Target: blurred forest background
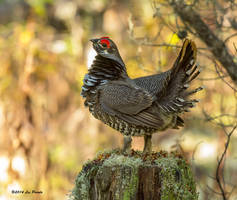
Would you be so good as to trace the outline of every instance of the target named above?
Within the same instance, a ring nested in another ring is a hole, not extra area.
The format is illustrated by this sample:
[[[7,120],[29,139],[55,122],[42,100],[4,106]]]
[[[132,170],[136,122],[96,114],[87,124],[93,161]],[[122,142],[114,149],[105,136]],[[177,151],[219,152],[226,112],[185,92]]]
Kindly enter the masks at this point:
[[[205,85],[206,89],[195,96],[202,101],[191,112],[184,115],[185,127],[179,130],[169,130],[153,135],[153,150],[178,150],[183,152],[190,161],[197,182],[200,199],[223,199],[216,177],[218,159],[224,151],[226,142],[229,137],[229,145],[223,162],[219,165],[218,173],[220,176],[224,192],[229,199],[237,199],[237,191],[235,187],[237,183],[237,134],[228,135],[236,124],[237,114],[236,88],[237,80],[237,3],[233,0],[203,0],[171,1],[159,0],[153,1],[142,0],[0,0],[0,200],[13,199],[67,199],[69,194],[73,187],[75,178],[82,166],[88,159],[92,159],[98,152],[107,149],[122,147],[122,135],[93,118],[84,106],[80,93],[83,78],[94,55],[89,39],[104,36],[109,36],[115,41],[126,64],[130,77],[136,77],[152,74],[167,70],[171,67],[186,36],[194,40],[198,47],[198,63],[202,70],[201,74],[192,86]],[[30,190],[42,191],[43,194],[26,195],[12,194],[12,190]],[[133,138],[133,148],[141,150],[143,146],[143,138]]]

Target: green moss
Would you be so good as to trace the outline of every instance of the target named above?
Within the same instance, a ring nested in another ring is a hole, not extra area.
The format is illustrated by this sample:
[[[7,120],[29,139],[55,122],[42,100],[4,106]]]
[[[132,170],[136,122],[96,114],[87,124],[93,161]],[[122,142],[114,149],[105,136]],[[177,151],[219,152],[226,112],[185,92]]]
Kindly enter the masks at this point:
[[[111,156],[103,162],[103,166],[109,167],[118,166],[128,167],[129,168],[124,168],[125,172],[125,175],[127,172],[127,176],[122,177],[121,182],[120,184],[123,189],[124,187],[124,193],[123,200],[129,200],[135,193],[137,188],[138,182],[138,166],[142,165],[143,163],[142,159],[140,158],[125,156],[126,155],[111,154]],[[116,195],[119,200],[119,195],[121,194],[116,194]]]
[[[166,152],[162,151],[158,153],[144,154],[138,151],[133,151],[131,155],[127,155],[121,154],[119,150],[114,150],[98,154],[95,159],[86,163],[76,179],[76,185],[72,192],[70,199],[77,200],[81,199],[86,200],[90,200],[90,193],[92,189],[91,182],[96,176],[100,183],[93,183],[95,184],[99,184],[103,190],[107,190],[110,186],[110,180],[113,176],[112,169],[116,170],[116,176],[117,178],[115,194],[113,195],[115,200],[121,200],[119,199],[127,200],[134,199],[138,190],[139,178],[138,171],[140,166],[158,166],[161,170],[159,175],[161,182],[161,200],[198,200],[198,195],[196,191],[196,187],[191,170],[185,159],[179,154],[174,152],[169,154]],[[109,170],[111,174],[107,174]]]
[[[137,189],[138,183],[138,168],[132,168],[131,174],[132,174],[131,178],[128,179],[130,180],[126,180],[124,181],[126,186],[124,191],[123,200],[130,200],[135,194]]]
[[[70,196],[70,199],[75,200],[82,200],[80,199],[86,200],[90,200],[89,196],[90,186],[90,177],[96,174],[99,168],[99,166],[95,165],[90,162],[87,162],[83,167],[82,171],[78,174],[78,175],[75,182],[75,187],[72,192]]]
[[[141,158],[136,158],[122,155],[112,154],[111,155],[108,159],[104,161],[103,166],[110,166],[121,165],[128,166],[133,168],[142,165],[143,162]]]
[[[198,195],[196,192],[196,185],[194,181],[192,173],[190,168],[184,159],[179,158],[174,156],[175,155],[172,155],[166,158],[159,158],[155,161],[157,165],[161,168],[161,173],[162,179],[161,177],[162,182],[161,197],[162,200],[170,199],[181,200],[196,200],[198,199]]]

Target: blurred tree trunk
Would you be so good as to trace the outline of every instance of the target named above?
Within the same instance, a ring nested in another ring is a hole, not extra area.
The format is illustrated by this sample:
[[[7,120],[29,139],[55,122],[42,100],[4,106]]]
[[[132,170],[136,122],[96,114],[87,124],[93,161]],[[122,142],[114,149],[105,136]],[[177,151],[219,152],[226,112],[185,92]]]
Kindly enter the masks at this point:
[[[99,155],[92,161],[86,163],[76,179],[76,185],[71,195],[71,199],[77,200],[81,199],[86,200],[122,200],[174,200],[198,200],[198,195],[196,191],[196,187],[190,167],[182,156],[177,153],[171,153],[170,155],[166,152],[153,153],[149,155],[148,154],[144,155],[139,152],[134,152],[130,155],[124,155],[114,151],[113,152],[105,153]]]
[[[227,47],[224,41],[221,40],[209,27],[202,19],[200,15],[194,10],[192,5],[188,5],[182,0],[171,0],[170,3],[174,10],[179,16],[183,22],[184,24],[188,24],[189,26],[193,28],[199,37],[207,46],[215,57],[222,65],[226,70],[229,75],[235,84],[237,85],[237,64],[234,60],[234,56],[232,56],[229,52]]]

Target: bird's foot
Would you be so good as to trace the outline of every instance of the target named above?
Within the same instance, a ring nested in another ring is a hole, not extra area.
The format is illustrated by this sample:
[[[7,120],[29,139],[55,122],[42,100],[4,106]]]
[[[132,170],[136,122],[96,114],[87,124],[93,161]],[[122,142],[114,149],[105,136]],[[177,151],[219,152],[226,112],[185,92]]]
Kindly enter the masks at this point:
[[[152,149],[152,140],[151,142],[152,135],[145,135],[144,138],[144,146],[143,153],[151,153]]]
[[[131,136],[124,136],[124,142],[123,149],[123,153],[125,153],[129,154],[131,151],[131,146],[132,140]]]

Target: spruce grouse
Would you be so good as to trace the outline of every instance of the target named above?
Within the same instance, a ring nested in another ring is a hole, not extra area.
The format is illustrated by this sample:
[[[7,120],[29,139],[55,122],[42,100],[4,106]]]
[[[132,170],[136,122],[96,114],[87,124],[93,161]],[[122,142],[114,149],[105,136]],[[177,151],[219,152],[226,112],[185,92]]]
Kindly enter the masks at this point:
[[[131,136],[144,136],[144,152],[151,152],[152,148],[151,143],[152,134],[158,131],[163,131],[169,128],[176,129],[183,126],[184,122],[179,115],[184,112],[188,112],[188,109],[193,107],[198,100],[194,99],[188,99],[189,96],[203,89],[203,87],[199,87],[191,91],[187,90],[191,81],[197,77],[200,72],[195,64],[197,51],[195,43],[187,38],[184,42],[181,50],[172,68],[165,72],[158,74],[132,79],[128,76],[125,65],[114,42],[109,37],[103,37],[98,39],[90,39],[97,54],[88,72],[85,76],[81,94],[85,99],[85,106],[88,106],[90,111],[94,117],[100,120],[104,123],[120,132],[124,135],[124,141],[123,152],[129,152],[131,147]]]

